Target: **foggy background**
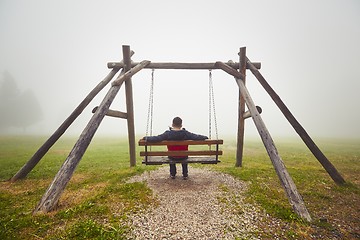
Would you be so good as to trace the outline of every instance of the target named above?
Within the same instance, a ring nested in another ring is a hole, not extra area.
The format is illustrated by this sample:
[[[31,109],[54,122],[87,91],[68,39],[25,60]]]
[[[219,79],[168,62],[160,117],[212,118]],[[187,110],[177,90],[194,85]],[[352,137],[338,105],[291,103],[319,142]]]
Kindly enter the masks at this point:
[[[359,123],[360,55],[360,0],[252,1],[227,0],[221,1],[118,1],[104,0],[100,1],[0,0],[0,93],[1,120],[0,134],[52,134],[84,98],[109,72],[107,62],[120,61],[122,57],[122,45],[129,45],[134,52],[133,61],[149,60],[155,62],[192,62],[239,61],[238,53],[240,47],[247,47],[247,55],[251,61],[263,63],[260,71],[297,119],[312,137],[358,137],[360,133]],[[161,133],[170,125],[173,117],[182,116],[184,127],[191,131],[208,135],[208,70],[155,70],[153,134]],[[214,89],[219,137],[235,136],[237,129],[237,118],[238,88],[233,77],[220,70],[213,70]],[[272,136],[296,136],[295,132],[254,76],[247,71],[247,86],[255,103],[263,108],[262,117]],[[133,77],[133,85],[136,135],[143,136],[146,130],[151,70],[146,68]],[[92,116],[91,109],[99,105],[109,88],[110,83],[90,104],[65,134],[79,135]],[[127,136],[126,120],[105,117],[96,134],[115,134],[119,136]],[[123,87],[110,108],[126,112]],[[247,136],[256,136],[257,132],[252,120],[248,119],[245,127]]]

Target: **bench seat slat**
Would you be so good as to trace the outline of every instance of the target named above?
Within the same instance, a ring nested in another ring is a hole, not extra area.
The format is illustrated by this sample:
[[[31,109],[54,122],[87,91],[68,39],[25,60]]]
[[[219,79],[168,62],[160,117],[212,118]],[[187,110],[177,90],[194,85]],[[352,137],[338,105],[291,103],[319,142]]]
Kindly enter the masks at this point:
[[[163,156],[151,156],[150,158],[149,156],[147,161],[143,160],[142,164],[153,165],[159,165],[173,163],[192,163],[211,164],[216,164],[220,162],[221,161],[214,159],[216,158],[202,157],[189,157],[188,159],[184,160],[171,160],[167,157]]]

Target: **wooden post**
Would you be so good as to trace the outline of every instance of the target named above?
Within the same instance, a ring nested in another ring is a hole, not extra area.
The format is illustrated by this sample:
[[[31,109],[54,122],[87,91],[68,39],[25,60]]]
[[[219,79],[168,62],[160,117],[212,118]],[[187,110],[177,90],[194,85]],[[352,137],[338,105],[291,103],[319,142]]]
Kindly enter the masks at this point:
[[[128,135],[129,146],[130,166],[136,166],[136,151],[135,132],[134,113],[133,102],[132,81],[130,77],[125,83],[126,102],[127,112]],[[124,44],[123,49],[123,56],[125,67],[125,71],[127,71],[131,69],[131,61],[130,50],[130,46],[125,46]]]
[[[244,122],[245,105],[245,101],[241,93],[240,87],[239,89],[239,93],[238,120],[238,124],[237,141],[237,145],[236,162],[235,166],[237,167],[241,167],[242,165],[243,154],[244,138],[245,120]],[[239,81],[243,81],[243,82],[245,86],[246,80],[246,51],[246,47],[241,47],[240,50],[239,55],[240,57],[239,64],[240,62],[239,71],[244,77]]]
[[[311,217],[300,194],[298,192],[296,186],[288,172],[277,150],[269,132],[268,131],[253,101],[250,96],[248,91],[243,83],[240,78],[241,74],[234,69],[230,69],[223,63],[217,61],[217,65],[224,69],[227,73],[232,72],[236,79],[236,81],[246,102],[248,108],[259,133],[273,165],[283,187],[287,195],[289,201],[293,209],[299,216],[308,221],[311,221]]]
[[[335,183],[340,184],[344,184],[345,182],[344,178],[340,174],[333,165],[326,157],[311,138],[306,131],[296,119],[284,103],[277,94],[271,87],[255,66],[252,65],[249,59],[247,59],[247,63],[252,73],[253,73],[260,83],[268,93],[292,126],[313,154],[318,160],[322,165],[334,181]]]
[[[98,110],[94,114],[85,128],[81,134],[78,140],[51,184],[37,206],[34,210],[34,213],[41,212],[48,212],[54,209],[58,203],[59,199],[67,184],[71,178],[74,171],[90,143],[95,133],[106,113],[107,113],[112,102],[119,90],[123,82],[139,71],[151,61],[143,61],[138,65],[133,68],[122,75],[112,83],[112,86],[103,100],[99,106]]]
[[[15,182],[19,179],[25,178],[29,172],[33,169],[42,158],[54,144],[63,134],[68,128],[82,112],[93,99],[111,80],[114,76],[119,70],[118,68],[114,68],[85,98],[76,108],[70,115],[60,126],[50,137],[36,152],[28,162],[10,179],[11,182]]]

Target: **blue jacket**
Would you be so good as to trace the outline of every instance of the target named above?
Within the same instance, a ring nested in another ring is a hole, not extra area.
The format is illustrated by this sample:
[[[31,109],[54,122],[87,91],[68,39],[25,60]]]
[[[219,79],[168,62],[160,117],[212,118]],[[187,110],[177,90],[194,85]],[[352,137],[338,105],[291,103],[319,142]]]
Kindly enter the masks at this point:
[[[157,136],[150,136],[144,137],[144,139],[150,142],[157,142],[165,140],[203,140],[208,139],[208,137],[203,135],[195,134],[188,131],[184,128],[180,130],[168,130],[161,134]]]

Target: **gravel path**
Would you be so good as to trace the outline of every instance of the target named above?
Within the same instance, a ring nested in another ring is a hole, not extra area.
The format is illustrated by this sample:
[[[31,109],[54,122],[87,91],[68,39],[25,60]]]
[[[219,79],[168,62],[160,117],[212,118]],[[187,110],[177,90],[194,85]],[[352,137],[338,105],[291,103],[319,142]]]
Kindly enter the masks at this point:
[[[247,187],[246,183],[235,179],[229,175],[212,171],[204,168],[193,168],[189,166],[189,178],[184,181],[180,175],[175,179],[169,179],[169,167],[167,166],[154,171],[145,172],[144,174],[131,178],[128,182],[141,182],[145,181],[157,199],[158,204],[148,209],[129,216],[133,239],[259,239],[257,232],[261,227],[261,222],[270,220],[266,215],[253,205],[244,202],[244,193]],[[181,170],[181,165],[177,171]],[[280,223],[272,222],[277,225]]]

